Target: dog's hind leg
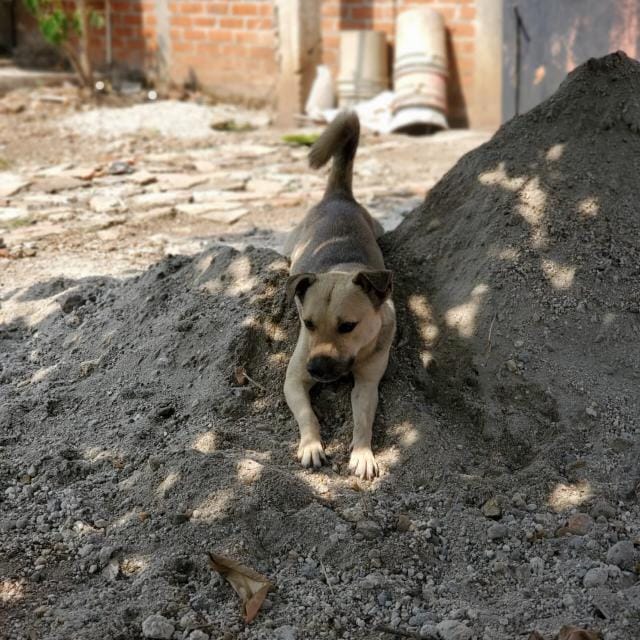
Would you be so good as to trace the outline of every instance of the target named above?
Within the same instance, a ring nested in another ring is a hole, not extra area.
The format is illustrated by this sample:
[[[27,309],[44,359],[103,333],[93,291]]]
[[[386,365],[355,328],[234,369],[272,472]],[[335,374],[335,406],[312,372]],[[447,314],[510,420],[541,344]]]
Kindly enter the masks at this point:
[[[297,456],[303,466],[318,468],[327,461],[320,437],[320,425],[311,405],[309,392],[314,383],[306,374],[304,361],[297,346],[287,369],[284,391],[286,400],[298,424],[300,433],[300,441]]]

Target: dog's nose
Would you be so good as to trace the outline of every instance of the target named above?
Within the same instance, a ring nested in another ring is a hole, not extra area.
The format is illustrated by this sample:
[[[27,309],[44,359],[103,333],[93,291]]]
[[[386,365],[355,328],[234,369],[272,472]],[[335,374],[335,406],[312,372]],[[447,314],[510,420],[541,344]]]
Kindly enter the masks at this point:
[[[320,379],[334,377],[336,374],[336,361],[328,356],[316,356],[309,361],[307,365],[307,370],[312,377]]]

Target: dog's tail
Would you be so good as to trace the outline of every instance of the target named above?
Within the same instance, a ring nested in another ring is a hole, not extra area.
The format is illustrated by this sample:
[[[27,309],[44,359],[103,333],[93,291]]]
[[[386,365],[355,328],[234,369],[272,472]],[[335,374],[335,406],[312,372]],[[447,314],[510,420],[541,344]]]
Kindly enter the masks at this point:
[[[343,111],[337,115],[314,144],[309,154],[309,162],[311,167],[315,169],[322,167],[333,157],[333,162],[325,196],[337,191],[345,193],[352,197],[352,183],[353,163],[359,141],[360,125],[357,114],[352,111]]]

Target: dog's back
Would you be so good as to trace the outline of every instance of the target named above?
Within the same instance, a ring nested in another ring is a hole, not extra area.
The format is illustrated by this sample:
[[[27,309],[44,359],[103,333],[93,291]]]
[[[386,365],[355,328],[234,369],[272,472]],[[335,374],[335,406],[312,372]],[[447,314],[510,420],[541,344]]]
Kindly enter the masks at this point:
[[[309,156],[311,168],[320,168],[333,157],[333,162],[326,191],[321,202],[312,208],[288,239],[285,250],[291,258],[291,275],[306,272],[319,273],[329,271],[334,268],[352,265],[356,268],[384,269],[384,261],[376,239],[381,233],[381,227],[355,199],[352,192],[353,163],[358,144],[360,127],[357,115],[352,112],[342,112],[331,123],[312,147]]]

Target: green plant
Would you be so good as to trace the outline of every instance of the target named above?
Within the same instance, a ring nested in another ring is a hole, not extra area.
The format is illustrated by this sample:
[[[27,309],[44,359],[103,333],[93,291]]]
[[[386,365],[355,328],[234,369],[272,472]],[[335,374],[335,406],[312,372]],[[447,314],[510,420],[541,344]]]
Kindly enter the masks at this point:
[[[312,146],[317,140],[321,135],[318,133],[302,133],[298,134],[288,134],[283,136],[282,140],[290,145],[295,146]]]
[[[73,7],[69,7],[61,0],[24,0],[27,10],[35,17],[42,35],[47,42],[61,50],[68,58],[83,87],[92,86],[93,82],[93,70],[88,51],[89,38],[88,33],[90,27],[101,29],[104,25],[104,18],[102,14],[92,9],[87,9],[87,0],[74,0]]]

